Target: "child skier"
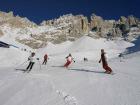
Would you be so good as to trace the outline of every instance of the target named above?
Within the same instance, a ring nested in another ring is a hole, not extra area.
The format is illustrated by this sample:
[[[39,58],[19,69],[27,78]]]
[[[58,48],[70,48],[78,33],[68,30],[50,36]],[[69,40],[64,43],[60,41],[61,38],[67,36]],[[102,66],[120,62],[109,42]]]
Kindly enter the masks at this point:
[[[28,58],[29,62],[30,60],[28,67],[27,65],[26,71],[30,72],[33,67],[33,66],[35,63],[36,58],[35,57],[35,53],[34,52],[32,53],[31,54]],[[28,71],[28,69],[29,69],[29,70]]]
[[[72,55],[70,53],[66,58],[67,62],[65,63],[64,67],[68,68],[68,67],[72,62],[73,60],[75,62],[73,59]]]
[[[112,69],[108,66],[107,60],[105,56],[106,52],[105,54],[104,49],[101,49],[101,59],[99,60],[99,64],[102,60],[102,65],[105,70],[106,70],[105,73],[110,74],[112,73]]]
[[[48,59],[48,55],[46,53],[44,56],[44,61],[43,61],[42,65],[45,64],[46,65]]]

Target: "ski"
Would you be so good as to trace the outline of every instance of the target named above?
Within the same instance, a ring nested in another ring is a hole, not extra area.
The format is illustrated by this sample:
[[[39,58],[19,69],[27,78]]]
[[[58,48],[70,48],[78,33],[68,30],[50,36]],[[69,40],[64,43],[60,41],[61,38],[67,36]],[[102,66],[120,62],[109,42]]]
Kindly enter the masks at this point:
[[[26,69],[14,69],[17,70],[22,71],[26,71]]]

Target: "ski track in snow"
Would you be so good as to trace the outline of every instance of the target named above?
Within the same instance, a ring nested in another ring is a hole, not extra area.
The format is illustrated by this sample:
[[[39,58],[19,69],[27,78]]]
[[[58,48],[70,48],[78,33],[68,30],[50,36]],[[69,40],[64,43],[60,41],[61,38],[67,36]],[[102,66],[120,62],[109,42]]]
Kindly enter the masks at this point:
[[[62,97],[66,104],[67,105],[78,105],[77,102],[76,98],[71,96],[67,93],[62,91],[57,90],[56,92],[57,92],[60,97]]]

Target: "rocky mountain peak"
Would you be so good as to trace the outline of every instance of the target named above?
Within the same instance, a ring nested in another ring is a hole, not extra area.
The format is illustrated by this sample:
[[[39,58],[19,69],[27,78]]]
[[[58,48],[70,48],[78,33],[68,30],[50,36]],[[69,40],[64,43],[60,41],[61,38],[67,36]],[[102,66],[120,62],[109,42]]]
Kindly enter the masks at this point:
[[[14,16],[13,12],[7,12],[9,13],[3,12],[0,11],[0,25],[7,24],[9,24],[11,27],[18,28],[31,27],[36,25],[36,24],[32,22],[25,17],[26,18],[22,18],[19,16]]]
[[[0,12],[0,36],[4,35],[6,29],[3,29],[2,26],[6,26],[11,27],[8,29],[19,29],[15,34],[17,35],[16,40],[31,47],[36,49],[47,45],[48,42],[51,42],[57,44],[57,43],[61,43],[65,41],[73,41],[85,35],[87,35],[91,37],[98,38],[102,37],[107,38],[112,40],[118,37],[123,37],[128,38],[131,36],[136,37],[134,36],[138,36],[135,32],[135,35],[129,34],[127,33],[131,32],[131,28],[136,27],[137,29],[137,33],[140,32],[140,23],[139,19],[131,15],[127,17],[121,16],[119,20],[118,21],[114,20],[106,20],[102,18],[102,17],[95,14],[92,14],[91,17],[90,22],[87,17],[83,15],[77,15],[69,14],[61,16],[58,18],[50,20],[45,20],[39,25],[37,25],[33,22],[32,22],[26,18],[27,17],[23,18],[17,15],[18,16],[14,16],[13,12],[6,13],[4,12]],[[134,33],[134,29],[133,32]]]

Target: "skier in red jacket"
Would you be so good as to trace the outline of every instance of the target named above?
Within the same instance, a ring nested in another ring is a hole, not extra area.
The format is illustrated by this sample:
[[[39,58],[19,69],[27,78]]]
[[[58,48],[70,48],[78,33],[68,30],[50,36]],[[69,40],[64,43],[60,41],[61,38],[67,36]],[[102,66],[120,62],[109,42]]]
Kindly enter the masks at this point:
[[[48,59],[48,55],[46,53],[44,56],[44,60],[42,64],[45,64],[46,65]]]
[[[72,62],[73,60],[75,62],[73,59],[72,55],[70,53],[66,58],[67,62],[65,63],[64,67],[68,68],[68,67]]]
[[[105,54],[106,54],[104,51],[104,49],[101,49],[101,59],[99,60],[99,64],[102,60],[102,65],[105,70],[106,70],[105,73],[110,74],[112,73],[112,70],[108,65]]]

